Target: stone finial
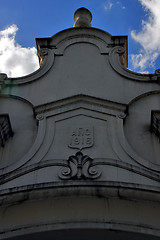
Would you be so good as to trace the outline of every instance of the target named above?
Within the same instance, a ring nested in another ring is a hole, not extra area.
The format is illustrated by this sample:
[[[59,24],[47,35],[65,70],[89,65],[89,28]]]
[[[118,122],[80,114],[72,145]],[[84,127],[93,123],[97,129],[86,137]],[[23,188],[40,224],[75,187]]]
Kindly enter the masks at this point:
[[[91,13],[89,10],[83,7],[78,9],[77,9],[74,14],[74,18],[75,24],[74,22],[74,27],[91,27],[92,14]]]

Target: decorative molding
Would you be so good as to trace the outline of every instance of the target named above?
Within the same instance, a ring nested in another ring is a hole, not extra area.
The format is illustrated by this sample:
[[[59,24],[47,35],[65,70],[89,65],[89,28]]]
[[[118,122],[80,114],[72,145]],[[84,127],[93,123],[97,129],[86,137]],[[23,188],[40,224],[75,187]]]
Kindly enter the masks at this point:
[[[128,157],[133,161],[139,165],[148,169],[153,172],[154,171],[158,173],[160,173],[160,165],[150,162],[139,155],[137,153],[132,147],[129,143],[125,135],[124,130],[124,119],[118,118],[116,119],[117,123],[117,128],[115,133],[114,126],[113,124],[112,128],[108,130],[111,131],[113,131],[113,134],[117,134],[118,138],[117,139],[118,142],[116,143],[118,144],[116,148],[115,149],[123,149],[125,154],[127,154],[127,158]],[[124,156],[119,151],[116,153],[119,158],[123,161]],[[115,143],[114,144],[112,139],[112,145],[116,144]],[[120,145],[120,148],[119,147]]]
[[[44,56],[48,55],[48,49],[46,48],[42,48],[41,50],[40,48],[39,54],[40,56]]]
[[[113,43],[112,39],[112,35],[107,32],[104,31],[97,28],[91,27],[93,28],[69,28],[61,31],[49,38],[36,38],[36,40],[37,48],[40,49],[45,47],[46,48],[55,49],[61,45],[65,45],[67,44],[64,42],[69,42],[68,46],[69,44],[70,46],[70,40],[76,42],[76,40],[81,38],[82,41],[85,37],[87,40],[87,42],[89,42],[91,38],[91,42],[92,41],[96,40],[97,44],[99,40],[99,44],[96,45],[100,48],[101,48],[101,44],[107,45]]]
[[[127,63],[128,59],[127,60],[128,45],[128,41],[127,36],[113,36],[109,33],[100,29],[94,28],[95,27],[89,28],[84,27],[86,28],[72,28],[66,29],[54,35],[50,38],[37,38],[36,41],[38,50],[39,49],[43,48],[47,48],[54,49],[56,55],[63,55],[64,52],[66,48],[67,47],[72,44],[80,42],[90,43],[93,44],[98,47],[101,54],[108,54],[111,48],[118,45],[119,46],[124,46],[125,48],[126,53],[122,55],[124,55],[125,62]]]
[[[67,162],[67,166],[61,169],[59,173],[60,180],[61,179],[67,180],[71,179],[75,179],[79,180],[84,179],[95,179],[99,177],[100,177],[101,173],[98,168],[92,165],[92,159],[86,155],[82,155],[84,154],[82,152],[78,152],[74,155],[76,156],[70,156]]]
[[[9,87],[11,86],[13,87],[22,84],[26,84],[33,81],[37,80],[41,77],[46,73],[47,73],[54,63],[54,54],[52,50],[44,48],[40,50],[39,55],[43,60],[43,63],[40,68],[36,71],[28,75],[20,77],[14,78],[7,78],[7,75],[5,74],[0,74],[0,85],[3,84],[5,79],[5,87]]]
[[[37,117],[38,125],[38,130],[37,135],[35,141],[32,146],[26,154],[18,161],[2,169],[0,169],[0,173],[1,177],[2,177],[7,174],[11,174],[9,173],[15,171],[16,174],[16,170],[21,167],[28,162],[33,158],[40,148],[44,139],[45,135],[46,127],[46,119],[38,120],[38,118]]]
[[[66,38],[65,41],[64,41],[58,45],[58,47],[54,49],[54,52],[56,55],[63,56],[64,52],[65,52],[66,48],[74,44],[81,43],[91,44],[98,48],[101,55],[108,55],[109,53],[110,48],[106,46],[108,46],[103,40],[97,37],[93,38],[90,37],[92,36],[86,35],[79,35],[81,36],[77,36],[74,38]]]
[[[152,95],[160,94],[160,90],[155,90],[153,91],[148,91],[139,95],[131,100],[128,104],[128,108],[135,102],[140,100],[141,99],[146,97]]]
[[[70,108],[72,111],[73,109],[73,105],[81,103],[81,106],[82,108],[84,103],[85,105],[85,108],[90,109],[90,108],[86,107],[92,105],[92,110],[108,114],[114,116],[116,116],[120,114],[127,113],[128,106],[125,104],[115,102],[98,98],[92,96],[81,94],[80,95],[76,95],[66,98],[56,101],[48,103],[43,105],[35,106],[34,109],[35,114],[40,114],[45,112],[49,112],[54,110],[54,112],[58,111],[59,114],[59,108],[61,108],[61,114],[62,112],[62,106],[64,109],[64,113],[66,107],[68,112]]]
[[[34,115],[37,121],[38,129],[37,135],[35,141],[32,146],[29,150],[22,158],[18,160],[14,163],[0,170],[0,174],[3,175],[10,174],[10,172],[14,172],[15,177],[17,174],[17,168],[23,168],[24,165],[31,165],[40,161],[45,155],[53,142],[55,127],[53,125],[55,122],[65,118],[67,116],[68,118],[68,112],[71,111],[70,116],[77,116],[82,115],[92,117],[93,113],[95,113],[94,116],[97,119],[106,120],[108,116],[116,117],[120,114],[122,114],[126,111],[127,107],[125,104],[120,104],[83,95],[79,95],[68,98],[45,105],[40,106],[33,108]],[[53,128],[47,128],[48,124],[52,124]],[[46,141],[45,138],[46,134],[49,141]],[[55,117],[53,122],[51,116]],[[90,105],[92,105],[92,109],[91,111]],[[92,143],[88,145],[91,147]],[[80,111],[83,110],[84,112]]]
[[[109,53],[109,60],[110,64],[115,71],[122,76],[126,78],[128,78],[128,80],[132,80],[140,82],[151,83],[158,83],[157,73],[155,74],[143,74],[134,72],[126,68],[121,64],[120,57],[125,51],[124,47],[119,46],[115,46],[117,47],[112,48]]]
[[[41,169],[56,167],[60,167],[60,169],[58,175],[61,179],[69,179],[69,175],[68,178],[66,175],[67,171],[70,172],[70,169],[68,169],[69,164],[68,160],[58,159],[51,159],[49,160],[44,160],[40,162],[28,165],[29,166],[24,166],[9,173],[0,175],[0,185],[8,182],[12,180],[26,175],[32,172],[35,172]],[[121,160],[111,159],[106,159],[96,158],[93,163],[93,159],[91,159],[92,170],[94,167],[96,171],[98,169],[97,168],[105,166],[112,167],[120,168],[130,172],[135,173],[142,176],[142,177],[146,177],[151,180],[160,181],[160,174],[148,169],[130,164],[125,162]],[[61,172],[65,172],[64,176]],[[102,174],[98,175],[101,176],[101,175]],[[101,181],[102,180],[98,181],[101,182]],[[89,178],[92,179],[94,178]]]

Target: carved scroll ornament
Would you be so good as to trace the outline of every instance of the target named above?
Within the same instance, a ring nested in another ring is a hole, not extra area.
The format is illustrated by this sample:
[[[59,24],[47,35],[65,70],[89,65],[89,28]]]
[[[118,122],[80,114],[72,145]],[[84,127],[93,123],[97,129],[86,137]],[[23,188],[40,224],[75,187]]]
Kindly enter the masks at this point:
[[[68,160],[67,161],[67,166],[62,168],[59,173],[59,177],[62,179],[75,179],[79,180],[84,179],[94,179],[98,178],[101,174],[101,173],[98,168],[93,165],[92,164],[93,159],[92,159],[86,155],[82,155],[84,154],[82,152],[78,152],[74,155],[76,156],[70,156]]]

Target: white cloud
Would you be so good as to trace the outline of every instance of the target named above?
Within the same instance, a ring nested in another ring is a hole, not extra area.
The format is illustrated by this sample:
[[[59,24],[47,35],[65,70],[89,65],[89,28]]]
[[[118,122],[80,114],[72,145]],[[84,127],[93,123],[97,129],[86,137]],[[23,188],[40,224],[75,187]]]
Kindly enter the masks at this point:
[[[113,4],[111,0],[107,0],[104,4],[104,10],[110,10],[112,8]]]
[[[34,71],[39,68],[39,67],[36,48],[35,47],[29,48],[25,48],[18,44],[15,39],[16,33],[18,31],[18,27],[17,26],[13,24],[5,29],[5,30],[0,31],[0,71],[1,73],[5,73],[10,77],[18,77],[26,75]]]
[[[121,7],[122,10],[125,10],[126,8],[126,6],[122,5],[123,4],[119,1],[116,1],[116,4],[121,6],[118,7]]]
[[[142,20],[142,29],[138,34],[134,31],[135,30],[131,31],[131,37],[142,46],[141,47],[139,54],[132,54],[131,57],[132,64],[135,69],[139,67],[140,71],[144,72],[147,67],[154,67],[156,59],[157,59],[160,54],[160,25],[160,16],[159,12],[160,6],[160,0],[139,0],[139,1],[142,5],[143,6],[145,11],[148,13],[148,17],[147,21]]]

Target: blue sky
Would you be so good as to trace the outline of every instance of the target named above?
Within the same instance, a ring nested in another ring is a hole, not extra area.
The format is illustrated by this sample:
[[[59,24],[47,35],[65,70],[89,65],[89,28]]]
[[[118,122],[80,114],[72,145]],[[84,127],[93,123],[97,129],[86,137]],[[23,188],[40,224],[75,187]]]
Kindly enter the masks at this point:
[[[73,17],[74,11],[80,7],[86,7],[91,11],[93,16],[92,25],[94,27],[102,29],[113,35],[128,35],[129,47],[129,67],[132,71],[147,73],[154,73],[155,69],[160,68],[159,64],[160,58],[160,30],[160,0],[67,0],[5,0],[0,0],[1,5],[0,12],[1,19],[0,24],[0,72],[5,72],[11,77],[16,77],[28,74],[32,72],[38,68],[38,63],[36,53],[36,49],[35,38],[44,37],[50,37],[61,30],[72,27],[74,23]]]

